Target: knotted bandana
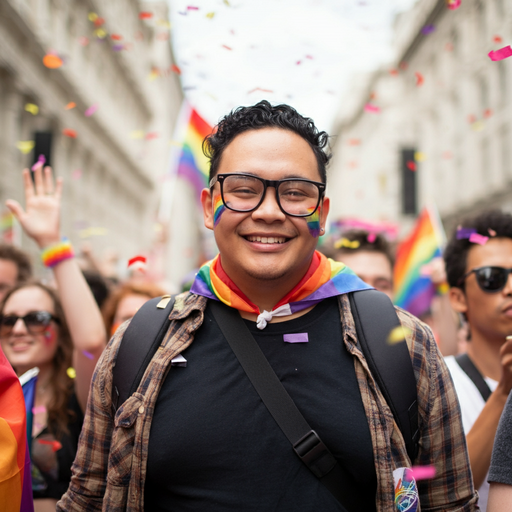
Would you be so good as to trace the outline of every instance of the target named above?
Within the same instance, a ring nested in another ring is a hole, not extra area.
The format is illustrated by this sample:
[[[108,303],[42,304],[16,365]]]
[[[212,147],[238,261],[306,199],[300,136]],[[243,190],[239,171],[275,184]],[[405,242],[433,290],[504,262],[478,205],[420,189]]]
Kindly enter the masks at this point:
[[[306,274],[296,286],[276,304],[272,310],[261,312],[257,306],[251,302],[227,275],[222,268],[219,255],[201,267],[191,288],[191,292],[211,299],[218,300],[235,309],[258,315],[257,322],[258,329],[264,329],[273,317],[286,316],[310,307],[327,298],[359,290],[369,289],[373,288],[365,283],[351,270],[344,264],[327,258],[319,252],[315,251],[311,264]]]

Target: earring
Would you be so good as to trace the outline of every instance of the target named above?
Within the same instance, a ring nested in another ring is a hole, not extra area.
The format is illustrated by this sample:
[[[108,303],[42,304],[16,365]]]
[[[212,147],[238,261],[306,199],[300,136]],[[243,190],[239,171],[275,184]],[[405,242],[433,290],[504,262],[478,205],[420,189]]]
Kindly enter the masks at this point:
[[[325,231],[323,227],[321,229],[320,227],[320,232],[324,233],[323,232]]]

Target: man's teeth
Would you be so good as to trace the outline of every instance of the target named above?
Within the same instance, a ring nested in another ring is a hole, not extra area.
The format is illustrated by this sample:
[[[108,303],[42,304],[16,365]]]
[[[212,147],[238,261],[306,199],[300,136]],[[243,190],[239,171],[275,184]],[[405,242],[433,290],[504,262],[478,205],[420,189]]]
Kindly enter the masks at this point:
[[[284,237],[266,237],[254,236],[250,236],[249,235],[248,240],[252,242],[257,242],[270,244],[277,243],[281,244],[286,242],[286,238]]]

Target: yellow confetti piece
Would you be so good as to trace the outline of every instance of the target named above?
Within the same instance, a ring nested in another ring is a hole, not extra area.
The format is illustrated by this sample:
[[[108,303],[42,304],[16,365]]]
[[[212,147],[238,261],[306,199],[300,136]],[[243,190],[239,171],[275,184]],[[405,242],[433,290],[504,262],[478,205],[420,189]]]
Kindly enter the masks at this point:
[[[38,114],[39,112],[39,107],[36,105],[32,103],[27,103],[24,108],[25,110],[26,111],[34,115],[34,116]]]
[[[88,17],[89,21],[94,22],[98,17],[98,15],[94,12],[89,12]]]
[[[228,0],[223,0],[224,4],[228,6],[229,8],[230,6],[230,4]]]
[[[415,161],[418,162],[424,162],[427,158],[425,153],[421,152],[415,152],[414,157]]]
[[[130,138],[133,139],[140,139],[144,138],[145,134],[146,133],[142,130],[135,130],[130,133]]]
[[[23,154],[27,154],[31,152],[34,147],[36,142],[32,141],[18,141],[16,145],[16,146]]]
[[[408,327],[398,326],[391,330],[389,334],[387,339],[387,343],[392,345],[398,343],[405,341],[407,336],[411,336],[412,332]]]
[[[105,228],[99,227],[93,227],[81,230],[79,234],[81,238],[87,238],[93,236],[105,236],[108,232],[109,231]]]
[[[76,370],[74,368],[70,367],[66,370],[66,372],[69,378],[74,379],[76,378]]]
[[[350,241],[349,239],[345,238],[341,238],[341,239],[336,242],[335,242],[334,246],[337,250],[338,249],[342,247],[346,247],[351,249],[355,249],[359,248],[360,244],[360,242],[356,240],[354,241]]]
[[[472,124],[471,126],[473,130],[478,132],[483,130],[485,127],[485,123],[482,121],[477,121],[473,123]]]
[[[216,15],[215,14],[214,12],[210,12],[206,14],[206,17],[210,19],[214,19],[212,18]]]
[[[96,37],[100,39],[104,39],[107,35],[107,34],[106,30],[100,27],[96,29],[95,29],[93,33]]]
[[[171,23],[164,19],[158,19],[156,22],[156,24],[160,27],[170,29],[172,25],[171,24]]]
[[[152,71],[148,76],[148,80],[150,81],[154,81],[155,79],[159,77],[159,73],[156,71]]]

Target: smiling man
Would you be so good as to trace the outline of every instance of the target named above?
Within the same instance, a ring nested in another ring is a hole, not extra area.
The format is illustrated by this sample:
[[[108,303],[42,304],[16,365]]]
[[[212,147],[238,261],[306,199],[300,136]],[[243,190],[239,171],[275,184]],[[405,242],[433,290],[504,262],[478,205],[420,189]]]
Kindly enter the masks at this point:
[[[409,314],[396,310],[406,333],[405,357],[411,356],[416,381],[420,436],[417,455],[412,462],[390,408],[377,387],[359,343],[348,294],[370,288],[343,264],[329,260],[315,250],[319,237],[324,231],[330,200],[325,196],[328,135],[287,105],[272,106],[264,100],[253,107],[241,107],[227,115],[203,144],[210,161],[210,187],[201,193],[205,225],[214,232],[220,254],[201,268],[190,292],[178,296],[169,317],[171,322],[136,391],[115,410],[112,400],[112,375],[123,336],[138,324],[139,340],[144,341],[138,317],[118,329],[96,370],[72,482],[57,510],[159,511],[356,511],[430,510],[469,511],[476,509],[459,409],[453,386],[429,329]],[[277,390],[282,385],[312,431],[292,445]],[[408,469],[413,465],[435,466],[436,476],[417,484]],[[259,353],[256,372],[240,352],[255,351]],[[263,386],[254,384],[268,374]],[[232,337],[231,323],[238,328]]]
[[[467,318],[471,334],[466,355],[445,358],[454,382],[461,406],[464,429],[467,435],[468,448],[475,486],[479,490],[481,508],[485,511],[489,486],[485,480],[490,464],[494,439],[500,417],[512,387],[512,307],[512,215],[494,209],[462,222],[462,227],[454,234],[444,253],[452,307]],[[473,232],[481,235],[470,239]]]

